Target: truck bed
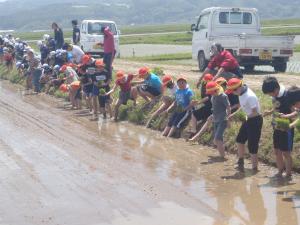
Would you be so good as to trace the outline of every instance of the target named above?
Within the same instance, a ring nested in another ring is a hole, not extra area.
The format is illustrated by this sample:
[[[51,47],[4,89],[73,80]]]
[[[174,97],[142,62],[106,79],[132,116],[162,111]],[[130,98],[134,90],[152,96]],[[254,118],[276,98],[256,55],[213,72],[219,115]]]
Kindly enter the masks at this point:
[[[254,49],[252,48],[263,49],[293,49],[294,45],[294,40],[295,36],[272,36],[252,35],[242,34],[240,35],[232,35],[216,36],[212,36],[208,39],[213,42],[220,43],[227,48],[231,47],[236,49],[243,48],[249,48]]]

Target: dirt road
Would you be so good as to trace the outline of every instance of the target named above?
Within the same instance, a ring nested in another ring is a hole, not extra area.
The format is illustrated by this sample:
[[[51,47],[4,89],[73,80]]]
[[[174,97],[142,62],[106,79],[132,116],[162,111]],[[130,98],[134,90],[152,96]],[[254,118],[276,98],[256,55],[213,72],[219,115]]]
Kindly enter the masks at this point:
[[[196,64],[187,64],[189,65],[181,64],[163,64],[147,63],[131,61],[128,61],[120,59],[116,59],[114,64],[114,68],[118,70],[122,70],[133,73],[137,73],[139,68],[143,66],[149,66],[150,68],[159,67],[163,69],[166,74],[170,74],[174,76],[185,75],[188,79],[193,80],[198,79],[201,75]],[[283,73],[267,72],[258,70],[250,74],[246,74],[244,77],[247,84],[255,89],[260,89],[263,80],[267,75],[271,75],[277,77],[279,81],[287,86],[296,85],[300,83],[300,75],[294,75],[287,73]]]
[[[253,175],[249,169],[244,175],[236,172],[233,168],[236,160],[234,156],[230,156],[227,162],[218,162],[215,157],[218,153],[213,149],[190,145],[180,140],[167,140],[160,137],[158,133],[125,123],[115,123],[108,121],[91,122],[85,112],[76,112],[63,108],[63,102],[43,95],[37,96],[23,95],[21,90],[16,89],[5,82],[1,82],[0,93],[0,175],[1,179],[0,192],[0,225],[39,225],[43,224],[68,225],[179,225],[266,224],[299,224],[300,212],[299,179],[296,175],[292,182],[268,178],[275,172],[274,168],[261,165],[259,174]]]

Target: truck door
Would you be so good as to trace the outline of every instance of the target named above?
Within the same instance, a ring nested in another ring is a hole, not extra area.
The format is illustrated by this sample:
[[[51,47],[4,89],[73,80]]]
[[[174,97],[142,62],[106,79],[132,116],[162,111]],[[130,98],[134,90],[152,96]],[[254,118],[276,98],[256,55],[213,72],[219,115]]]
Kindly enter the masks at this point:
[[[206,59],[209,59],[209,49],[207,48],[208,42],[208,31],[209,19],[210,13],[205,13],[207,14],[200,15],[200,16],[197,22],[196,26],[194,30],[192,43],[193,55],[193,56],[198,57],[199,52],[203,52],[205,56]]]

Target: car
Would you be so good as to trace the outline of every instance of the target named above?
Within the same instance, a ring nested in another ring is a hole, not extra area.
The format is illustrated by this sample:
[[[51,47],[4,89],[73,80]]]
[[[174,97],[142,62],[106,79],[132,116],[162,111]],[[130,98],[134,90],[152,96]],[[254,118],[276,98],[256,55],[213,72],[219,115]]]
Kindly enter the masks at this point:
[[[114,39],[116,51],[116,56],[120,56],[119,44],[119,40],[120,32],[117,28],[117,24],[113,21],[103,20],[83,20],[81,23],[81,28],[80,43],[82,50],[86,53],[93,55],[103,56],[103,47],[102,47],[97,43],[103,43],[104,36],[101,32],[101,28],[104,27],[109,27],[111,31],[114,35]]]

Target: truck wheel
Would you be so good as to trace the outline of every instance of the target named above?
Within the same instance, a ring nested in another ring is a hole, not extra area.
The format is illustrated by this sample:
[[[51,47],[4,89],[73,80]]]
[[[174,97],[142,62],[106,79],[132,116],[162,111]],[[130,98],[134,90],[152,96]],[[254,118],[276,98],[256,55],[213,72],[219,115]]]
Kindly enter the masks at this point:
[[[278,72],[286,72],[287,66],[287,62],[283,62],[285,63],[278,63],[273,66],[275,71]]]
[[[203,52],[199,52],[198,57],[198,66],[200,71],[203,72],[206,68],[208,64],[208,62],[205,58],[205,56]]]
[[[245,68],[245,72],[253,72],[254,70],[255,65],[245,65],[244,68]]]

